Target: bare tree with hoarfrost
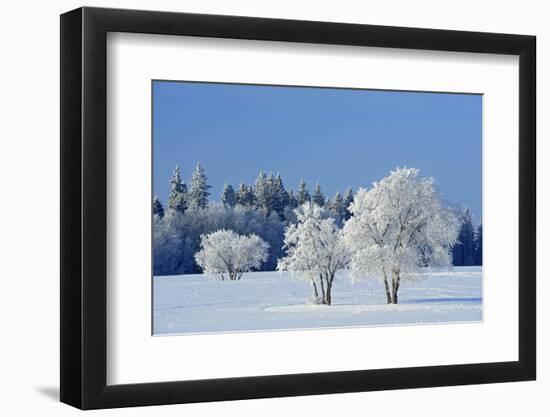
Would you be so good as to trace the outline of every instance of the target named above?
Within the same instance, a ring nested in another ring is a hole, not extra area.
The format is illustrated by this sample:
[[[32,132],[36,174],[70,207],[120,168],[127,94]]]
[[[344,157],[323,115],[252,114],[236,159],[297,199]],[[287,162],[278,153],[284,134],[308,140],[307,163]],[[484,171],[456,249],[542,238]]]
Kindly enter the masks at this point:
[[[226,274],[230,280],[240,280],[244,272],[260,268],[261,264],[267,260],[269,245],[263,240],[256,235],[244,236],[238,234],[231,230],[223,229],[201,236],[200,251],[195,254],[195,259],[197,263],[203,270],[205,274],[210,275],[219,276],[223,282]]]
[[[377,277],[384,283],[388,304],[398,304],[398,288],[403,280],[411,279],[418,268],[428,266],[450,266],[452,247],[456,241],[458,230],[458,223],[455,215],[443,205],[432,178],[421,177],[418,170],[413,168],[397,168],[381,181],[374,183],[370,190],[359,189],[349,209],[352,215],[343,228],[346,243],[353,255],[351,264],[353,280],[368,277]]]
[[[310,281],[314,291],[316,302],[324,304],[331,305],[333,284],[337,269],[347,268],[350,258],[343,240],[342,230],[337,227],[333,218],[328,217],[324,209],[315,204],[307,202],[295,210],[297,220],[297,224],[291,224],[286,228],[284,243],[288,255],[279,260],[277,267],[278,271],[289,271]]]

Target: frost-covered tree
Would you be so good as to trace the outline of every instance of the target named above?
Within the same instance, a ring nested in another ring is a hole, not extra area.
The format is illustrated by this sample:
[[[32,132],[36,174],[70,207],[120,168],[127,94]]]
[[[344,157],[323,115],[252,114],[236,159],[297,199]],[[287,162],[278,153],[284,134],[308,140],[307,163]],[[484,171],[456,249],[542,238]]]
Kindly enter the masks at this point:
[[[293,190],[289,190],[288,193],[288,206],[294,209],[298,207],[298,201],[295,195]]]
[[[194,207],[203,208],[207,207],[208,203],[208,198],[210,194],[208,190],[212,187],[207,184],[207,177],[204,169],[199,161],[196,166],[192,174],[191,183],[191,187],[189,193],[189,205]]]
[[[354,199],[354,195],[353,191],[351,187],[348,187],[345,192],[343,197],[346,210],[345,214],[344,219],[347,220],[351,217],[351,213],[349,210],[349,208]]]
[[[480,223],[476,230],[474,241],[474,264],[479,266],[483,265],[483,229],[481,221]]]
[[[320,185],[319,182],[317,182],[311,199],[312,203],[316,204],[321,207],[325,207],[325,197],[323,193]]]
[[[201,235],[208,234],[221,229],[231,230],[241,235],[248,235],[255,234],[270,245],[268,258],[261,266],[262,271],[272,271],[276,269],[277,259],[283,256],[282,249],[283,245],[285,224],[274,211],[267,218],[264,212],[253,207],[237,205],[233,207],[225,207],[221,204],[212,202],[204,209],[191,207],[183,214],[176,213],[171,210],[166,210],[164,218],[160,219],[155,215],[154,230],[154,267],[155,275],[176,275],[186,273],[198,273],[202,271],[195,261],[194,254],[200,250]]]
[[[227,183],[225,183],[222,193],[221,197],[221,201],[224,207],[234,207],[236,204],[236,197],[234,189],[232,185]]]
[[[300,206],[306,203],[311,201],[311,198],[305,182],[302,178],[299,184],[296,197],[298,202],[298,206]]]
[[[169,209],[183,214],[188,207],[188,196],[186,184],[181,180],[180,169],[177,165],[170,181],[170,192],[168,200],[168,207]]]
[[[284,217],[284,209],[289,203],[288,195],[285,189],[281,176],[278,173],[274,178],[270,176],[271,194],[271,209],[275,211],[283,219]]]
[[[468,208],[466,208],[461,215],[459,221],[460,227],[457,241],[453,248],[453,265],[458,266],[469,266],[474,265],[474,227],[473,227],[471,214]]]
[[[184,214],[173,210],[167,210],[163,218],[156,216],[153,219],[153,243],[154,275],[175,275],[195,272],[195,263],[192,254],[194,250],[194,244],[193,237],[186,225],[189,218],[189,211]]]
[[[153,216],[158,216],[159,218],[163,218],[164,216],[164,208],[162,204],[157,196],[156,195],[153,199],[152,208]]]
[[[350,208],[352,216],[344,225],[344,234],[347,245],[353,255],[351,266],[353,279],[376,277],[384,283],[388,305],[398,303],[398,291],[402,281],[413,278],[419,267],[428,266],[445,266],[450,264],[450,252],[456,240],[458,228],[457,220],[454,214],[443,205],[432,178],[421,177],[418,170],[413,168],[398,168],[373,186],[370,190],[362,189],[358,191]]]
[[[253,187],[242,183],[241,183],[236,193],[236,203],[244,207],[250,207],[254,206],[255,202],[255,197]]]
[[[196,263],[203,269],[205,274],[219,276],[223,281],[226,274],[230,280],[240,280],[243,273],[251,270],[260,268],[261,264],[267,259],[269,245],[256,235],[244,236],[236,233],[230,230],[221,229],[212,233],[201,236],[201,250],[195,254]]]
[[[260,171],[257,178],[255,182],[255,191],[254,189],[256,207],[263,210],[268,214],[272,208],[272,190],[271,183],[273,179],[272,173],[269,179],[264,171]]]
[[[346,215],[346,208],[344,200],[339,191],[337,191],[334,197],[330,201],[328,205],[330,210],[334,215],[338,224],[342,225]]]
[[[343,240],[342,230],[336,226],[334,219],[327,217],[324,209],[312,203],[306,203],[295,210],[297,218],[297,224],[291,224],[286,228],[284,241],[287,255],[279,260],[277,267],[278,271],[289,271],[308,280],[312,284],[316,302],[331,305],[332,301],[332,290],[335,276],[338,269],[346,268],[350,259],[348,252]]]
[[[282,220],[278,214],[273,210],[268,217],[264,219],[260,227],[256,233],[269,244],[269,255],[266,261],[262,266],[262,270],[274,271],[276,268],[278,260],[284,254],[283,249],[284,233],[286,222]]]

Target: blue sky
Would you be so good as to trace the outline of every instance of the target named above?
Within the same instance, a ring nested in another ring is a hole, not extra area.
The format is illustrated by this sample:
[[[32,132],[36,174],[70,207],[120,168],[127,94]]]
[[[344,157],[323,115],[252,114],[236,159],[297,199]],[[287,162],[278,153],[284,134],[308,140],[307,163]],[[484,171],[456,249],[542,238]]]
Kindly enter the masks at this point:
[[[342,192],[350,185],[355,190],[382,178],[396,167],[416,167],[425,175],[435,179],[444,198],[450,202],[469,207],[478,220],[481,216],[482,196],[482,96],[476,95],[268,86],[154,81],[153,89],[153,192],[165,203],[169,190],[169,180],[175,165],[179,165],[186,182],[198,160],[205,167],[212,193],[211,200],[218,201],[225,181],[237,186],[241,182],[253,184],[260,169],[281,174],[286,188],[295,188],[303,177],[311,190],[318,180],[325,194],[331,198],[338,189]]]

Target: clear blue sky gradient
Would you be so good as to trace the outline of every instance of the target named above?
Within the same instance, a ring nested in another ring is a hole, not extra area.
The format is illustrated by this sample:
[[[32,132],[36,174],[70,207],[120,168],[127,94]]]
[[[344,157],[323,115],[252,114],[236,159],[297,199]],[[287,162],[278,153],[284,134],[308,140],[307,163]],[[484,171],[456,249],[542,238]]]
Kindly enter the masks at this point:
[[[164,204],[168,195],[170,178],[175,165],[179,165],[185,180],[189,182],[191,172],[199,160],[205,167],[212,193],[211,200],[218,201],[225,181],[236,186],[241,182],[253,184],[260,170],[281,174],[286,188],[296,188],[302,177],[311,189],[319,181],[325,194],[331,198],[338,189],[341,193],[348,187],[368,187],[397,167],[417,167],[423,175],[434,177],[444,199],[470,208],[477,219],[481,218],[482,206],[482,95],[476,95],[268,86],[154,81],[153,86],[153,191]]]

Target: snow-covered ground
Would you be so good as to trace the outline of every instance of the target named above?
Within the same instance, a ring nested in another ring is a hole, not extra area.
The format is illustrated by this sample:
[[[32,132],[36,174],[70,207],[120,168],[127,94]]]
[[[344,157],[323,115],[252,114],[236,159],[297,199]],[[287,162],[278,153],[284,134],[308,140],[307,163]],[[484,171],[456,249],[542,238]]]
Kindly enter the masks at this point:
[[[456,267],[448,270],[434,271],[430,274],[420,274],[416,282],[403,282],[399,289],[399,305],[386,305],[383,285],[375,279],[352,283],[344,270],[339,274],[333,288],[333,306],[313,305],[310,300],[312,289],[309,284],[286,273],[268,272],[245,273],[240,281],[219,281],[203,275],[160,276],[154,278],[154,334],[167,334],[276,330],[352,326],[390,325],[474,321],[482,321],[482,267]]]

